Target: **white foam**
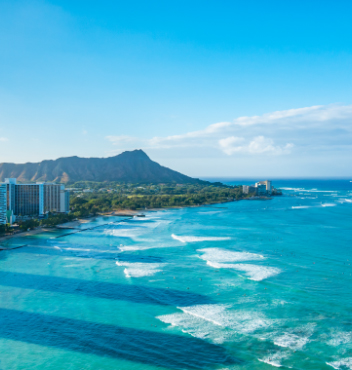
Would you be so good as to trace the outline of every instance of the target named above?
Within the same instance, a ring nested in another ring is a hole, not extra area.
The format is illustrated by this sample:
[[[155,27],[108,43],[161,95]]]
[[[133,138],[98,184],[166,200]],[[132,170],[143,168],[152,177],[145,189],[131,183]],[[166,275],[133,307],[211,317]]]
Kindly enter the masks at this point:
[[[341,369],[352,369],[352,357],[350,357],[348,358],[342,359],[326,364],[338,370]]]
[[[75,251],[88,252],[105,253],[119,253],[118,251],[110,250],[105,250],[93,249],[75,248],[67,247],[69,248],[61,248],[62,250]]]
[[[274,344],[279,345],[277,346],[283,347],[290,348],[295,350],[300,349],[308,342],[309,342],[309,338],[305,337],[301,337],[297,335],[288,333],[285,333],[285,334],[279,337],[274,340]]]
[[[292,206],[292,209],[304,209],[311,208],[311,206]]]
[[[320,205],[323,207],[333,207],[337,205],[336,203],[324,203]]]
[[[109,229],[104,231],[104,234],[117,237],[126,237],[133,238],[141,234],[144,230],[141,228],[130,228],[124,229],[120,228],[122,229]]]
[[[180,328],[182,332],[192,335],[194,337],[205,340],[209,340],[215,343],[220,344],[229,339],[232,334],[228,332],[220,327],[216,326],[210,322],[204,321],[203,319],[193,316],[182,313],[176,313],[174,314],[165,315],[156,317],[161,321],[172,326]]]
[[[277,352],[261,359],[257,359],[260,361],[275,367],[282,367],[281,360],[287,358],[288,354],[280,351],[278,352]]]
[[[303,191],[306,189],[302,188],[294,188],[286,187],[282,187],[279,189],[286,190],[299,191]]]
[[[200,242],[205,241],[218,241],[229,240],[232,238],[230,237],[205,237],[187,236],[178,236],[174,234],[171,234],[172,238],[181,242],[184,243]]]
[[[344,344],[346,344],[352,342],[352,332],[338,332],[334,334],[333,333],[332,337],[327,343],[332,346],[338,346]]]
[[[352,203],[352,199],[346,199],[348,198],[344,199],[344,201],[348,203]]]
[[[244,271],[248,277],[252,280],[256,281],[260,281],[278,274],[282,271],[277,268],[258,265],[244,264],[230,264],[220,263],[209,261],[207,261],[207,265],[215,268],[236,269],[234,270]]]
[[[216,262],[233,262],[242,261],[257,260],[261,260],[265,258],[261,255],[252,253],[244,252],[236,252],[218,248],[206,248],[204,249],[198,249],[197,252],[203,253],[200,258],[207,261]]]
[[[156,317],[160,320],[173,326],[180,327],[182,331],[198,338],[211,340],[212,342],[219,343],[229,340],[233,341],[233,338],[239,334],[249,334],[258,329],[267,328],[272,322],[257,312],[235,311],[229,310],[230,306],[218,304],[210,304],[208,305],[200,305],[188,307],[177,307],[184,312]]]
[[[153,249],[163,248],[176,247],[172,245],[166,245],[162,244],[163,245],[140,246],[122,246],[118,247],[121,252],[130,251],[139,251]],[[152,240],[151,242],[153,242]]]
[[[160,263],[134,263],[117,261],[115,265],[120,266],[127,267],[124,269],[124,273],[128,278],[133,277],[137,277],[152,276],[158,272],[162,271],[160,268],[166,264]]]
[[[63,267],[67,268],[74,267],[79,267],[83,265],[80,264],[73,264],[69,265],[64,265]]]
[[[310,341],[309,337],[313,334],[314,330],[315,324],[311,323],[313,324],[308,324],[302,327],[292,329],[292,330],[283,334],[279,336],[274,339],[274,344],[275,344],[281,347],[289,348],[295,350],[300,350]]]
[[[187,307],[177,307],[185,313],[192,316],[197,317],[214,324],[214,325],[232,329],[241,333],[250,333],[260,329],[268,327],[272,322],[264,317],[263,315],[257,312],[243,311],[237,311],[229,310],[230,306],[219,304],[214,304],[210,305],[199,305]]]

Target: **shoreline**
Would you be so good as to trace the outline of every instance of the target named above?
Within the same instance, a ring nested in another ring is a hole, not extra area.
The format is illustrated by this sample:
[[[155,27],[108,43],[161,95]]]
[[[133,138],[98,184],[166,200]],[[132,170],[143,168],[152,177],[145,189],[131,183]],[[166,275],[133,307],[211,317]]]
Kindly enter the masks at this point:
[[[28,231],[20,232],[11,235],[7,235],[0,238],[0,250],[7,250],[11,249],[18,248],[17,246],[13,248],[9,247],[9,248],[3,246],[1,243],[8,241],[14,238],[24,238],[30,236],[47,232],[49,233],[58,230],[79,230],[79,226],[84,224],[91,223],[95,218],[102,217],[121,217],[125,216],[130,217],[136,216],[139,212],[131,210],[126,210],[122,211],[113,211],[109,213],[105,214],[98,214],[90,217],[79,219],[62,224],[57,225],[51,228],[45,227],[39,227]]]
[[[47,232],[49,233],[56,230],[79,230],[79,226],[92,222],[93,218],[102,217],[115,217],[113,216],[122,217],[124,216],[129,217],[133,217],[143,214],[140,212],[154,212],[171,209],[195,208],[199,207],[216,205],[217,204],[222,204],[234,202],[242,200],[263,200],[263,197],[253,197],[237,200],[235,199],[222,202],[207,203],[199,205],[181,206],[172,206],[161,208],[153,208],[141,210],[133,210],[129,209],[113,211],[105,213],[100,213],[93,216],[89,216],[86,218],[82,218],[61,224],[55,225],[57,226],[51,228],[45,227],[40,227],[28,231],[20,232],[11,235],[7,235],[0,238],[0,250],[14,249],[12,248],[7,248],[1,245],[1,243],[10,240],[14,238],[23,238],[34,235]],[[265,198],[269,200],[273,198]]]

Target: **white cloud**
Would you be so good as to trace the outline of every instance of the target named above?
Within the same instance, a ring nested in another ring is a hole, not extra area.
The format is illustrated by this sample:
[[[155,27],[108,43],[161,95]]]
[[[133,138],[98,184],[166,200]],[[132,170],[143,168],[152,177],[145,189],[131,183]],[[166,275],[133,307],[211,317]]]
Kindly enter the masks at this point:
[[[0,141],[3,142],[9,141],[9,139],[5,137],[0,137]]]
[[[296,150],[300,148],[305,151],[317,151],[347,148],[352,148],[352,105],[328,105],[326,106],[315,106],[267,113],[259,116],[239,117],[230,122],[221,122],[210,125],[201,130],[188,132],[165,137],[141,138],[122,135],[118,136],[107,136],[108,140],[122,149],[142,148],[147,149],[196,148],[206,148],[219,151],[228,155],[277,155],[290,154],[294,146]]]
[[[242,146],[235,146],[237,145],[245,140],[245,139],[241,137],[236,137],[233,136],[229,137],[222,139],[219,140],[219,144],[222,151],[227,154],[230,155],[241,150]]]
[[[256,137],[248,143],[243,143],[246,139],[232,136],[224,139],[219,140],[219,144],[222,151],[228,155],[231,155],[237,153],[262,154],[264,153],[269,154],[277,155],[282,154],[289,154],[291,150],[294,146],[291,142],[283,146],[275,146],[273,140],[269,138],[265,138],[264,136],[258,136]]]

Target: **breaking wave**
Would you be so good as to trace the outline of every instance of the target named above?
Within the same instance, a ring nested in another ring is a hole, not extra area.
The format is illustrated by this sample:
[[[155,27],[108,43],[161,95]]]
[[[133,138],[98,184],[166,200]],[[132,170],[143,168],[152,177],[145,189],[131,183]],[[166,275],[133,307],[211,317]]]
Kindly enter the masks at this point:
[[[326,364],[338,370],[347,369],[352,369],[352,357],[350,357],[348,358],[342,359]]]
[[[338,346],[344,344],[346,344],[352,342],[352,332],[339,332],[332,335],[332,337],[327,343],[332,346]]]
[[[124,229],[119,229],[105,230],[104,234],[117,237],[126,237],[133,238],[143,233],[143,229],[141,228],[128,228]]]
[[[261,260],[265,258],[261,255],[252,253],[244,252],[236,252],[218,248],[207,248],[205,249],[198,249],[197,252],[203,253],[200,258],[207,261],[216,262],[233,262],[242,261],[257,260]]]
[[[289,348],[293,350],[299,350],[303,348],[310,340],[311,335],[313,334],[315,325],[313,324],[309,324],[303,327],[293,329],[289,332],[284,333],[283,335],[279,336],[274,339],[274,344],[275,344],[281,347]]]
[[[236,270],[245,272],[249,279],[256,281],[260,281],[279,274],[281,271],[280,269],[273,267],[268,267],[259,265],[243,264],[230,264],[220,263],[209,261],[207,261],[207,265],[216,268],[234,269]]]
[[[228,305],[216,304],[200,305],[186,307],[177,307],[183,312],[174,314],[164,315],[157,317],[160,321],[178,327],[184,332],[201,339],[207,339],[217,343],[221,343],[234,337],[239,334],[249,334],[261,329],[266,328],[272,324],[272,320],[267,319],[263,314],[257,312],[245,311],[236,311],[230,310]]]
[[[229,240],[232,238],[230,237],[205,237],[187,236],[178,236],[174,234],[171,234],[172,238],[181,242],[184,243],[200,242],[205,241],[218,241]]]
[[[287,358],[288,356],[288,354],[280,351],[275,353],[258,360],[272,366],[277,367],[282,367],[281,360]]]
[[[166,264],[158,263],[134,263],[117,261],[116,264],[118,266],[126,267],[124,270],[124,274],[125,274],[127,278],[133,277],[137,277],[152,276],[157,273],[162,271],[160,268]]]

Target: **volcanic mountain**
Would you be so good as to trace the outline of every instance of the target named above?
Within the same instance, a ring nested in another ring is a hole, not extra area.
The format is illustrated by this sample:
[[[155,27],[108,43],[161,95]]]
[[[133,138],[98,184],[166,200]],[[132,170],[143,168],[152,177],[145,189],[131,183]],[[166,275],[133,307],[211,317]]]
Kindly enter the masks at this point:
[[[61,158],[54,160],[45,160],[39,163],[27,163],[23,164],[5,163],[0,163],[0,179],[2,182],[6,178],[17,178],[19,182],[50,181],[54,181],[64,183],[72,183],[78,181],[114,181],[136,183],[206,183],[200,180],[192,178],[162,166],[151,160],[145,152],[141,150],[136,150],[132,151],[126,151],[116,156],[107,158],[81,158],[76,156],[72,157]]]

